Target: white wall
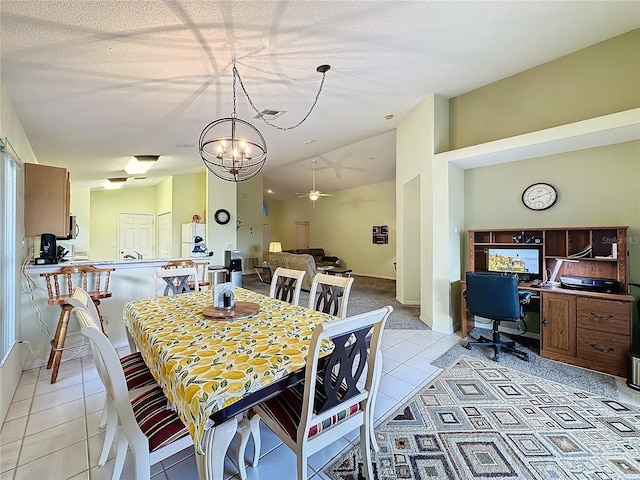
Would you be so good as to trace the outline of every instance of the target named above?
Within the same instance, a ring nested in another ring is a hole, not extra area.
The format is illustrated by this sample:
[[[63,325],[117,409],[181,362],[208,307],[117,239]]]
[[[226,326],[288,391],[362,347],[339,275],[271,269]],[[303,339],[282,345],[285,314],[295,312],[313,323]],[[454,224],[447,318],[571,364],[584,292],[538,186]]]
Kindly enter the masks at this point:
[[[16,114],[0,77],[0,136],[6,137],[22,162],[36,163],[36,159],[28,139]],[[22,367],[19,360],[19,349],[15,345],[6,362],[0,366],[0,424],[5,418],[22,371]],[[17,236],[15,240],[18,264],[26,257],[31,245],[24,239],[24,195],[24,170],[20,168],[17,172],[17,209],[16,213],[17,219],[16,228]],[[18,339],[22,338],[22,311],[16,288],[16,332]],[[19,285],[20,273],[18,269],[15,273],[15,285]]]

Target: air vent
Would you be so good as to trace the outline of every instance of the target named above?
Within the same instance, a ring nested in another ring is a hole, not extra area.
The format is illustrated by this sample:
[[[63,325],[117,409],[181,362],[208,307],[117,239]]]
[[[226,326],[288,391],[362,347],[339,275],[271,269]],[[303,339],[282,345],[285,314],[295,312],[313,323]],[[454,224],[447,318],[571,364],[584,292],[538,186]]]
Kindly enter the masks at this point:
[[[263,118],[267,120],[273,120],[279,117],[285,113],[287,112],[285,111],[281,111],[268,109],[266,109],[257,114],[252,118],[258,119],[259,118]]]

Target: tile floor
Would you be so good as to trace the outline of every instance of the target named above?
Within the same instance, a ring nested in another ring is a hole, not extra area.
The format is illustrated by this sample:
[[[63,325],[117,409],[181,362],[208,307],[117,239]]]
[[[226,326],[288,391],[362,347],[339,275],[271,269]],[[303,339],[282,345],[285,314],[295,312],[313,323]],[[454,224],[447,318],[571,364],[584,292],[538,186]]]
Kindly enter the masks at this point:
[[[56,385],[49,384],[50,372],[43,368],[28,370],[23,373],[5,422],[0,433],[0,480],[22,479],[35,480],[71,479],[76,480],[96,480],[109,479],[113,468],[113,457],[102,467],[96,467],[104,433],[98,427],[104,396],[104,391],[90,356],[64,361]],[[386,330],[383,341],[383,373],[375,411],[376,422],[391,414],[407,398],[437,375],[442,370],[431,365],[432,361],[460,341],[459,334],[444,335],[425,330]],[[248,480],[295,479],[295,455],[262,424],[262,453],[258,467],[247,467]],[[197,479],[197,471],[192,447],[152,467],[152,479],[157,480],[186,480]],[[356,431],[313,456],[309,463],[309,476],[311,480],[328,480],[323,473],[324,467],[355,441]],[[640,405],[640,393],[629,389],[622,379],[618,379],[621,400]],[[236,466],[227,455],[225,465],[225,478],[239,479]],[[133,479],[132,462],[128,457],[122,478]],[[252,453],[252,441],[247,450],[247,459]]]

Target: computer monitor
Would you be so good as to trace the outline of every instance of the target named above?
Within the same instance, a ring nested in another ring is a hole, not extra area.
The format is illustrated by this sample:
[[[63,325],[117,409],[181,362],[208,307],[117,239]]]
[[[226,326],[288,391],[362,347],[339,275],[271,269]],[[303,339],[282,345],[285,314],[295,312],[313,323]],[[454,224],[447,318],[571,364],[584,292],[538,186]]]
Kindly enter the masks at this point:
[[[541,271],[541,252],[540,248],[534,247],[492,247],[487,250],[487,270],[492,272],[509,273],[516,273],[521,281],[529,281],[542,278]]]

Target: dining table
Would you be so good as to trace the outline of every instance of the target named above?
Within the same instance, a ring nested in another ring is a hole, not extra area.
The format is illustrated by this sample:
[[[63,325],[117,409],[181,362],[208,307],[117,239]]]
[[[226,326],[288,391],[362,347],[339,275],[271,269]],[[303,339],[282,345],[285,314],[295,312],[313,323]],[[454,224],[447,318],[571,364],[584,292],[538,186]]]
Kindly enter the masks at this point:
[[[167,396],[170,408],[174,408],[193,438],[200,479],[223,480],[225,454],[236,432],[239,418],[251,407],[304,379],[305,361],[313,332],[317,324],[339,320],[334,316],[282,301],[236,286],[234,296],[236,304],[255,304],[254,313],[236,318],[222,318],[212,315],[213,295],[211,289],[168,296],[156,296],[127,302],[124,307],[123,320],[128,332],[154,377]],[[328,355],[334,347],[329,341],[320,355]]]

